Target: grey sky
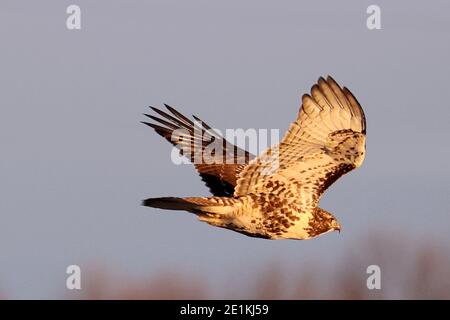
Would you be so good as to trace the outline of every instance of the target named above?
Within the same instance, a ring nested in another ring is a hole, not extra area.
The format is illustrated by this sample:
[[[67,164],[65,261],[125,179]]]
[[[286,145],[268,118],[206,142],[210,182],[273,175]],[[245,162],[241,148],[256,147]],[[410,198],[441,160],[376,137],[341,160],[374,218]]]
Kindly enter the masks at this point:
[[[0,167],[0,293],[17,298],[56,297],[65,294],[65,267],[70,264],[79,264],[82,268],[95,265],[137,276],[153,274],[166,269],[198,272],[213,282],[237,283],[250,274],[253,267],[276,260],[286,265],[299,266],[313,260],[323,265],[330,264],[352,250],[356,241],[384,227],[417,240],[442,233],[441,238],[448,240],[450,157],[448,138],[450,133],[449,42],[450,5],[448,1],[419,2],[414,1],[316,1],[306,4],[295,1],[18,1],[3,0],[0,4],[0,144],[1,148]],[[301,97],[319,77],[328,74],[351,89],[364,108],[367,119],[367,157],[363,166],[337,182],[324,197],[321,205],[340,219],[344,231],[309,241],[264,241],[202,224],[187,213],[168,213],[140,206],[140,199],[152,196],[208,195],[207,191],[191,166],[174,166],[170,161],[170,145],[140,123],[148,105],[172,104],[185,114],[196,114],[216,128],[279,128],[283,133],[296,115]],[[82,31],[68,31],[65,26],[66,6],[77,3],[82,9]],[[375,2],[382,9],[382,30],[370,31],[366,28],[366,7]]]

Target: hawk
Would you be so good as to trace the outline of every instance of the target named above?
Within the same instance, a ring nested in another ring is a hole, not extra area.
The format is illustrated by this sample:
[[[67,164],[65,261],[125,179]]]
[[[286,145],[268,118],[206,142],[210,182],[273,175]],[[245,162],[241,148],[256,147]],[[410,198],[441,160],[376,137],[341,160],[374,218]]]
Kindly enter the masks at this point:
[[[321,197],[326,189],[339,178],[362,164],[365,156],[366,122],[363,110],[353,94],[345,87],[341,88],[332,77],[328,76],[326,80],[322,77],[312,86],[310,94],[304,94],[297,118],[290,126],[287,132],[279,143],[269,148],[257,157],[231,143],[208,125],[195,116],[191,120],[166,104],[168,113],[153,107],[154,115],[144,114],[157,123],[143,122],[179,149],[186,157],[186,148],[190,151],[187,156],[194,164],[202,179],[209,188],[213,196],[209,197],[168,197],[150,198],[143,201],[143,206],[173,210],[183,210],[195,214],[200,220],[217,227],[226,228],[249,236],[270,239],[309,239],[335,230],[340,231],[341,226],[333,215],[318,206]],[[222,157],[212,157],[204,152],[211,141],[219,142],[223,149]],[[203,157],[203,162],[195,162],[195,150]],[[224,161],[224,157],[232,157],[233,161]],[[182,135],[173,135],[181,129]]]

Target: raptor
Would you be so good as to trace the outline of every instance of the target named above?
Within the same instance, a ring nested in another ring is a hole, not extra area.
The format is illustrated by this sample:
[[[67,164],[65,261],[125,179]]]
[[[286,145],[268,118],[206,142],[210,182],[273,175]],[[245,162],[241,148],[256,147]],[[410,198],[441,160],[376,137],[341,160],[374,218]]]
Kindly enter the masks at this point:
[[[168,197],[150,198],[143,201],[143,206],[172,210],[183,210],[195,214],[199,219],[213,226],[225,228],[239,232],[249,236],[271,239],[309,239],[335,230],[340,231],[341,225],[331,213],[319,207],[319,201],[326,189],[339,178],[362,164],[365,156],[366,122],[363,110],[353,94],[345,87],[341,88],[332,77],[321,78],[312,86],[310,94],[304,94],[297,117],[279,143],[273,146],[256,156],[234,145],[197,117],[190,119],[166,104],[167,112],[153,107],[154,115],[146,114],[153,122],[144,122],[176,147],[193,162],[202,179],[209,188],[213,196],[209,197]],[[221,157],[204,152],[212,141],[219,141],[223,148]],[[195,150],[200,151],[202,162],[194,161]],[[231,163],[224,159],[231,157],[235,160]],[[186,148],[193,151],[186,153]]]

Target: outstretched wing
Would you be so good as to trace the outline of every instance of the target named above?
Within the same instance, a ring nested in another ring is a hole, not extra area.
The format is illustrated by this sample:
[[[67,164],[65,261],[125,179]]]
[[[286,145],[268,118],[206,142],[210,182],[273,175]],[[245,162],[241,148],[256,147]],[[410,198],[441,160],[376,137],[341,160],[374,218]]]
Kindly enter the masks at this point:
[[[317,206],[320,197],[325,189],[345,173],[361,165],[364,158],[366,125],[364,113],[361,107],[355,98],[347,88],[342,88],[329,76],[326,80],[321,77],[311,90],[311,95],[305,94],[302,98],[302,105],[297,118],[279,144],[271,147],[247,165],[240,175],[235,190],[235,197],[253,193],[282,193],[288,196],[299,198],[305,208]]]
[[[160,117],[152,115],[144,114],[159,124],[143,122],[154,129],[156,132],[180,150],[180,154],[185,155],[194,165],[203,180],[214,196],[231,196],[233,195],[238,175],[242,171],[244,167],[255,156],[248,152],[230,143],[217,132],[197,117],[193,116],[194,122],[171,107],[165,105],[170,114],[156,108],[151,107]],[[217,148],[208,148],[208,146],[214,146]]]

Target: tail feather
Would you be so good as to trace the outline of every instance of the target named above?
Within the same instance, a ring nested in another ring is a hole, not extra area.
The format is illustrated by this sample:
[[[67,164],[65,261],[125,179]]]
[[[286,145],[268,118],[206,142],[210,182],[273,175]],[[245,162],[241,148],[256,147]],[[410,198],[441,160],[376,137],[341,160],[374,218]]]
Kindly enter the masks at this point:
[[[161,197],[159,198],[150,198],[143,201],[142,204],[143,206],[172,210],[185,210],[189,211],[189,209],[194,209],[195,205],[195,204],[192,203],[184,200],[185,199],[173,197]]]
[[[196,213],[227,213],[227,211],[232,210],[233,206],[232,200],[230,198],[214,197],[189,197],[185,198],[169,197],[160,197],[158,198],[150,198],[143,201],[141,205],[145,206],[170,210],[182,210],[191,212]]]

